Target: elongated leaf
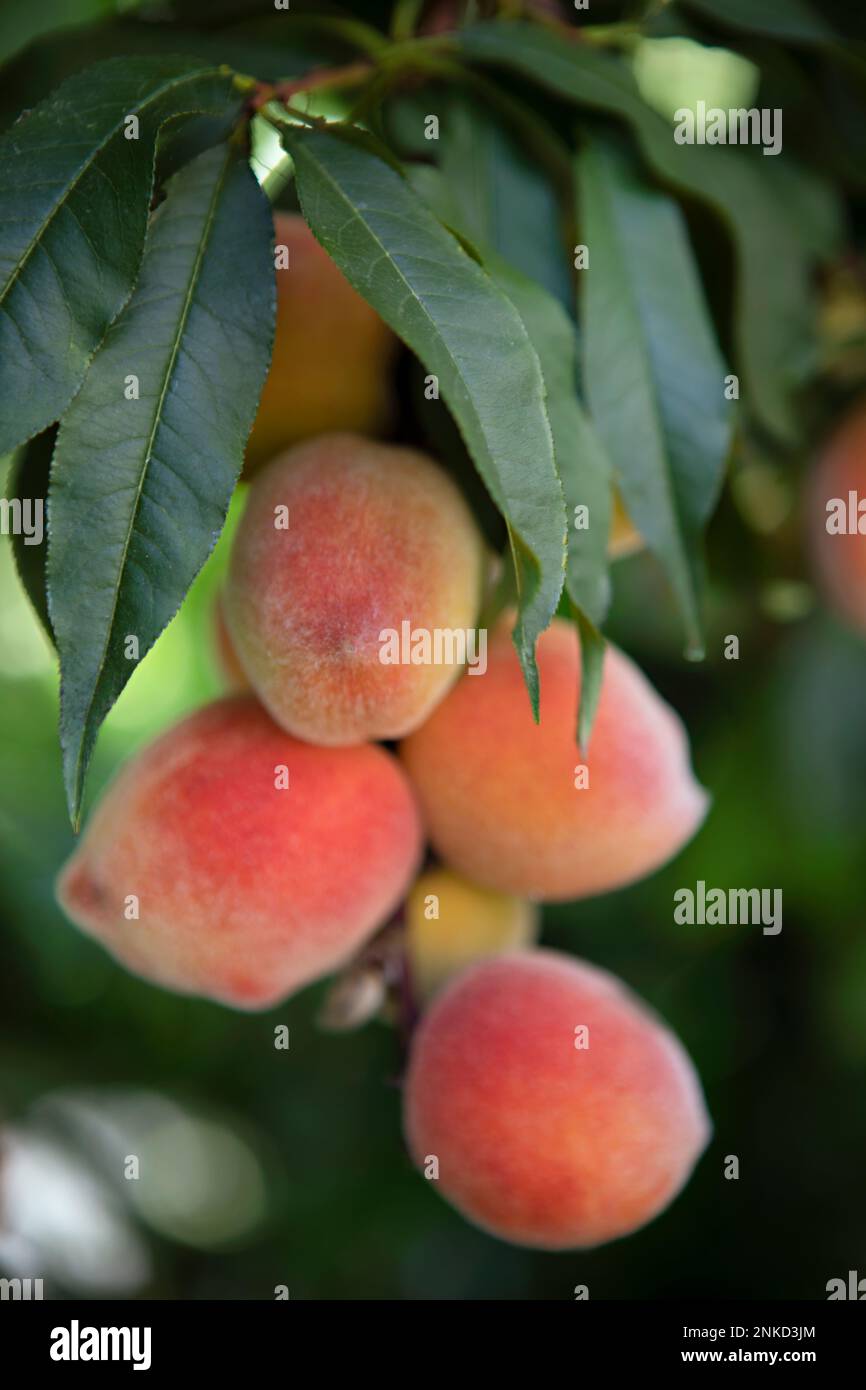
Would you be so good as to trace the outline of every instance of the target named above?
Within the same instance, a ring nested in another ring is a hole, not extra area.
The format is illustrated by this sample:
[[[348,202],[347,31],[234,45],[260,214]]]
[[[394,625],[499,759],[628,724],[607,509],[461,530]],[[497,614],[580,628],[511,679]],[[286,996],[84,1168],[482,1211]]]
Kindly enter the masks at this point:
[[[597,138],[586,145],[578,160],[579,191],[584,235],[590,252],[584,301],[584,377],[590,408],[612,460],[627,512],[665,566],[684,614],[690,645],[700,650],[701,533],[718,495],[729,441],[731,409],[725,398],[725,366],[716,343],[681,214],[674,201],[638,181],[631,161],[612,140]]]
[[[796,441],[798,432],[789,395],[801,372],[804,346],[814,339],[813,311],[809,291],[814,252],[804,241],[776,179],[765,177],[773,159],[752,150],[675,143],[671,125],[642,101],[629,70],[620,59],[582,43],[565,41],[536,25],[512,22],[480,25],[463,31],[458,38],[464,53],[478,62],[500,64],[579,104],[620,116],[632,126],[646,160],[665,181],[711,204],[729,226],[736,245],[738,264],[736,335],[739,366],[757,415],[768,429],[787,441]]]
[[[565,237],[563,209],[545,170],[527,155],[518,142],[482,104],[456,95],[449,103],[440,134],[440,166],[454,200],[464,214],[460,229],[476,244],[493,249],[532,280],[541,284],[565,306],[574,302]]]
[[[367,148],[326,132],[297,132],[283,137],[294,160],[301,208],[312,230],[350,282],[438,378],[441,395],[457,421],[478,470],[508,525],[519,585],[519,616],[514,638],[535,711],[538,695],[535,642],[554,612],[562,586],[565,549],[565,515],[538,359],[517,311],[457,240],[438,222],[409,184]]]
[[[604,617],[609,601],[607,546],[611,514],[611,468],[602,443],[580,401],[577,388],[578,374],[577,337],[574,324],[552,295],[498,257],[484,255],[484,263],[518,311],[539,357],[545,384],[547,409],[553,435],[556,461],[563,487],[568,521],[568,547],[565,586],[573,601],[597,623]],[[586,527],[578,510],[586,507]]]
[[[139,282],[128,307],[109,332],[60,430],[52,471],[49,512],[48,602],[61,660],[61,737],[67,793],[73,820],[78,818],[84,775],[99,724],[142,658],[176,611],[220,533],[268,365],[275,310],[271,220],[267,204],[241,154],[229,146],[204,153],[171,180],[167,198],[153,217]]]
[[[611,510],[611,471],[605,451],[578,397],[578,345],[575,325],[556,298],[486,245],[474,252],[517,310],[539,358],[545,386],[546,407],[552,430],[557,469],[562,483],[568,521],[568,538],[565,586],[568,596],[567,609],[577,628],[582,650],[582,675],[577,740],[586,751],[600,694],[605,641],[596,625],[606,614],[610,596],[607,549]],[[461,182],[428,165],[413,169],[413,183],[441,219],[462,230],[464,223],[461,213],[467,203],[459,197]]]
[[[0,197],[4,210],[0,224],[0,453],[7,452],[60,417],[82,381],[92,354],[130,294],[140,264],[153,182],[154,149],[162,123],[183,113],[223,109],[231,99],[231,76],[223,69],[205,68],[188,58],[116,59],[67,79],[55,94],[22,117],[0,140]]]
[[[582,653],[582,673],[577,740],[586,752],[600,693],[605,641],[597,626],[607,612],[610,596],[607,551],[611,509],[611,471],[604,448],[577,395],[578,362],[576,333],[573,323],[557,301],[547,291],[497,257],[485,257],[485,264],[517,309],[538,354],[545,383],[547,409],[553,435],[557,467],[564,491],[568,523],[568,540],[565,583],[570,612],[577,627]]]
[[[562,484],[568,523],[568,537],[565,586],[573,601],[597,623],[604,618],[610,599],[607,546],[612,509],[610,464],[600,440],[582,404],[578,392],[579,364],[577,328],[554,295],[484,243],[474,249],[476,257],[516,308],[538,356],[544,381],[546,407],[553,437],[556,467]],[[414,166],[411,176],[413,184],[441,220],[464,236],[467,226],[454,181],[432,166]]]
[[[577,741],[584,755],[588,754],[593,726],[597,712],[602,690],[606,644],[605,638],[583,609],[569,600],[569,610],[578,632],[581,654],[581,684],[577,728]]]
[[[19,504],[21,516],[29,520],[29,535],[18,529],[12,536],[13,555],[21,582],[48,637],[54,642],[48,610],[46,582],[47,536],[47,499],[51,460],[57,433],[55,426],[33,439],[17,453],[10,470],[6,493],[8,499]]]

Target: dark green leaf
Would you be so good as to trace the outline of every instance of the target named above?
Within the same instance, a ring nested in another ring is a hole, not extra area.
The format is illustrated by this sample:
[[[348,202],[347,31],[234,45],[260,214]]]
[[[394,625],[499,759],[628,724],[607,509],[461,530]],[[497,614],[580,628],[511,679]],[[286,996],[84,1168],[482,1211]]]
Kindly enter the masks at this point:
[[[0,453],[7,452],[60,417],[83,379],[92,354],[130,294],[141,259],[153,182],[154,150],[159,129],[170,116],[226,107],[232,93],[231,77],[223,71],[196,66],[187,58],[117,59],[70,78],[50,98],[23,116],[0,140],[0,195],[6,211],[0,226]],[[138,138],[126,138],[128,116],[138,118]]]
[[[606,453],[577,395],[578,356],[575,326],[560,305],[548,292],[497,257],[484,260],[486,267],[516,307],[539,357],[545,384],[547,410],[553,435],[556,461],[566,503],[568,535],[565,587],[581,641],[583,668],[578,723],[578,742],[586,752],[600,692],[605,641],[595,624],[605,617],[610,597],[607,549],[611,510],[611,473]]]
[[[28,537],[17,528],[12,534],[12,549],[21,582],[49,638],[53,643],[53,636],[48,609],[46,584],[47,534],[47,500],[51,461],[57,434],[55,426],[34,438],[18,452],[12,463],[7,484],[7,498],[20,504],[23,515],[39,521],[38,531],[34,528]]]
[[[582,746],[587,746],[598,700],[605,641],[595,625],[606,613],[610,596],[607,549],[611,510],[611,471],[605,452],[578,398],[578,347],[575,325],[558,301],[542,287],[485,245],[474,253],[517,309],[540,361],[545,385],[546,406],[553,436],[557,469],[562,483],[568,521],[568,539],[565,587],[568,595],[567,610],[576,623],[581,642],[586,677],[582,682],[577,737]],[[429,166],[417,166],[412,173],[413,184],[442,220],[462,227],[461,214],[467,200],[459,200],[460,182]]]
[[[575,325],[560,303],[542,287],[494,252],[484,247],[475,253],[519,313],[541,364],[558,474],[562,483],[568,522],[568,538],[565,587],[568,597],[567,610],[576,622],[581,642],[586,678],[582,683],[578,725],[579,743],[587,746],[598,700],[605,641],[595,624],[605,616],[610,598],[607,546],[611,515],[611,471],[605,451],[578,397],[578,345]],[[413,183],[442,219],[452,225],[460,220],[456,182],[430,166],[417,166],[412,173]]]
[[[584,380],[591,412],[612,461],[628,514],[667,569],[684,615],[690,645],[700,649],[701,533],[718,495],[729,441],[731,409],[725,398],[725,366],[716,343],[682,216],[674,201],[638,181],[632,163],[612,140],[598,138],[587,144],[578,161],[579,194],[589,260],[584,289]]]
[[[568,547],[565,586],[572,600],[597,623],[604,617],[609,601],[607,547],[611,515],[611,470],[605,450],[577,395],[578,353],[575,326],[560,305],[548,292],[497,257],[484,255],[484,264],[517,309],[540,360],[545,385],[547,410],[553,435],[556,463],[563,487],[568,521]],[[581,525],[576,509],[586,507],[587,526]]]
[[[769,35],[776,39],[813,43],[831,43],[836,37],[834,30],[819,11],[806,0],[683,0],[685,6],[704,17],[717,22],[725,27]]]
[[[60,430],[52,473],[49,513],[49,605],[61,661],[61,739],[68,799],[74,821],[78,818],[85,772],[98,726],[136,667],[126,640],[135,637],[142,658],[176,611],[222,528],[269,361],[276,305],[269,208],[241,153],[227,146],[202,154],[170,181],[167,199],[153,216],[138,286],[126,310],[110,330]],[[127,399],[135,377],[140,396]]]
[[[372,152],[329,132],[286,132],[285,142],[294,159],[300,205],[309,225],[348,279],[439,380],[440,391],[457,423],[488,490],[508,523],[519,588],[519,617],[514,636],[533,704],[537,711],[536,637],[550,622],[562,587],[566,528],[562,492],[556,470],[539,363],[517,311],[449,232],[436,219],[405,180]]]
[[[494,250],[569,307],[573,301],[573,289],[566,246],[563,211],[555,188],[538,162],[530,158],[518,142],[481,103],[454,96],[448,106],[440,132],[440,166],[453,199],[462,214],[459,228],[477,244]]]
[[[622,117],[632,126],[646,160],[665,181],[711,204],[729,226],[736,245],[738,264],[736,335],[739,364],[754,410],[766,427],[783,439],[796,441],[798,433],[789,395],[800,374],[804,347],[815,337],[810,287],[815,250],[804,240],[776,179],[766,174],[774,159],[754,150],[717,146],[675,144],[671,125],[642,101],[626,63],[587,44],[565,41],[536,25],[515,22],[483,24],[463,31],[458,39],[466,55],[481,62],[505,65],[574,102]]]
[[[597,711],[602,689],[606,644],[604,637],[582,608],[570,602],[570,612],[577,629],[581,651],[581,684],[577,731],[577,742],[584,756],[588,753],[592,729]]]
[[[4,0],[0,15],[0,63],[5,63],[35,39],[58,30],[90,24],[113,15],[115,8],[114,0],[79,0],[73,5],[67,0],[39,0],[38,4],[30,0]]]

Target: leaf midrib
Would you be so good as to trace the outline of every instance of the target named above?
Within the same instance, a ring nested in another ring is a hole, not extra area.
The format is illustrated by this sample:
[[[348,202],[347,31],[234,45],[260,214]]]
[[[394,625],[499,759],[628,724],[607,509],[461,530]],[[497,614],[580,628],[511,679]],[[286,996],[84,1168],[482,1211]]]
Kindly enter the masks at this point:
[[[317,159],[317,166],[340,200],[361,222],[370,237],[393,268],[412,299],[421,309],[436,339],[444,349],[460,380],[463,376],[458,363],[425,303],[394,259],[390,252],[370,224],[362,215],[357,205],[353,204],[329,170]],[[490,465],[503,499],[505,492],[499,471],[496,467],[484,423],[475,406],[471,394],[466,393],[473,418],[483,438]],[[455,238],[455,249],[465,256],[469,265],[474,264]],[[491,289],[501,297],[507,307],[508,301],[491,281]],[[540,560],[533,547],[528,547],[539,566]],[[525,337],[527,331],[514,310]],[[307,157],[311,157],[310,152],[306,150]]]
[[[126,569],[127,558],[151,461],[154,443],[161,423],[163,407],[173,375],[203,260],[216,217],[216,206],[234,157],[233,151],[228,147],[220,174],[214,185],[206,217],[202,224],[203,231],[192,266],[170,355],[166,367],[160,393],[153,412],[153,422],[142,458],[139,483],[130,513],[130,518],[117,571],[118,578],[114,588],[113,602],[102,650],[92,684],[90,697],[82,720],[75,767],[74,791],[76,809],[79,803],[83,771],[82,766],[85,740],[95,700],[104,671]]]
[[[110,142],[117,136],[123,123],[129,115],[143,113],[151,103],[175,87],[181,87],[183,83],[209,75],[218,76],[220,71],[218,67],[194,70],[173,81],[169,81],[157,88],[133,111],[127,111],[99,143],[78,170],[71,182],[64,184],[58,197],[13,268],[0,293],[0,308],[4,304],[7,297],[18,280],[27,262],[43,239],[54,218],[69,199],[85,174],[91,169]]]
[[[662,464],[662,473],[669,504],[678,527],[682,532],[686,529],[675,488],[672,462],[666,443],[666,435],[659,397],[659,385],[640,301],[629,265],[629,259],[625,254],[618,218],[614,210],[615,194],[605,176],[596,152],[591,153],[601,174],[599,181],[606,208],[608,225],[621,263],[625,268],[625,278],[632,315],[639,328],[639,354],[643,363],[655,432],[658,455]],[[678,547],[692,588],[690,570],[682,543]]]

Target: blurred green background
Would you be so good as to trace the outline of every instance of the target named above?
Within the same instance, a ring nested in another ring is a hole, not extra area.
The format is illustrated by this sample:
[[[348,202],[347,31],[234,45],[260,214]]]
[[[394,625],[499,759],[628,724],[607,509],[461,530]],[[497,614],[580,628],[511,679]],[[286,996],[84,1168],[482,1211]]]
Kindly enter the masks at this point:
[[[315,1027],[325,987],[314,987],[270,1014],[248,1015],[177,997],[135,980],[63,920],[53,900],[53,878],[72,845],[61,785],[54,659],[16,579],[9,540],[0,545],[0,1272],[44,1277],[50,1297],[272,1298],[280,1285],[295,1299],[571,1299],[575,1285],[588,1284],[591,1299],[697,1297],[824,1299],[827,1280],[855,1268],[866,1274],[866,1104],[866,645],[823,610],[811,584],[803,544],[802,487],[811,448],[805,433],[801,453],[784,461],[738,448],[732,481],[710,529],[707,661],[685,664],[671,600],[653,560],[641,554],[616,565],[610,636],[630,651],[689,726],[698,775],[714,797],[707,824],[673,864],[633,889],[545,911],[544,941],[615,971],[666,1017],[696,1061],[716,1127],[713,1141],[681,1198],[648,1229],[597,1251],[549,1255],[517,1250],[472,1230],[411,1168],[400,1137],[399,1046],[393,1031],[379,1024],[340,1038]],[[180,613],[131,682],[105,724],[91,774],[89,804],[120,761],[173,719],[220,692],[213,637],[213,603],[227,558],[225,535]],[[27,47],[50,7],[4,6],[3,58],[12,55],[3,119],[72,70],[117,49],[101,33]],[[777,937],[757,927],[674,926],[673,893],[702,879],[710,886],[782,889],[785,925]],[[827,388],[814,413],[829,419],[851,391]],[[82,18],[119,7],[78,0]],[[740,638],[740,660],[724,660],[724,638]],[[723,1178],[727,1155],[740,1158],[739,1181]],[[139,1180],[123,1178],[127,1155],[141,1159]],[[274,1047],[278,1024],[291,1030],[288,1050]]]

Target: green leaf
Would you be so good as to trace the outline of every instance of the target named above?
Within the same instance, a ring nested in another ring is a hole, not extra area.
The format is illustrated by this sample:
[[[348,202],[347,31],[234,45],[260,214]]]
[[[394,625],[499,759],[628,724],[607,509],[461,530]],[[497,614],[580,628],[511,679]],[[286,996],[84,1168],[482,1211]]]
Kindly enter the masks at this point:
[[[632,126],[642,152],[654,171],[669,184],[710,204],[728,225],[735,243],[738,267],[735,326],[738,362],[754,410],[767,429],[790,443],[799,437],[790,397],[801,371],[804,346],[814,339],[814,308],[810,291],[815,249],[804,241],[777,180],[766,175],[773,158],[745,148],[675,144],[671,125],[642,101],[626,63],[585,43],[566,41],[535,24],[511,22],[482,24],[462,31],[458,40],[465,55],[477,61],[505,66],[574,102],[621,117]]]
[[[90,24],[113,15],[115,11],[114,0],[78,0],[74,6],[67,0],[41,0],[37,5],[31,0],[5,0],[0,15],[0,63],[6,63],[18,52],[34,40],[54,31]]]
[[[19,527],[12,534],[13,555],[21,582],[48,637],[53,643],[53,635],[48,609],[46,584],[47,530],[46,522],[48,487],[51,461],[57,433],[55,426],[34,438],[18,452],[12,462],[7,483],[6,495],[9,500],[20,504],[22,516],[30,520],[30,536],[25,535]]]
[[[548,292],[497,257],[484,257],[484,264],[515,305],[540,359],[546,392],[546,404],[554,440],[556,462],[566,502],[568,533],[565,587],[581,641],[583,668],[578,723],[578,743],[586,752],[599,698],[605,642],[596,625],[606,614],[610,598],[607,549],[611,510],[611,471],[604,448],[577,395],[578,360],[576,328],[561,306]],[[579,516],[588,518],[586,527],[575,524]]]
[[[563,210],[557,193],[545,171],[482,104],[456,95],[449,103],[441,125],[439,164],[454,202],[461,211],[460,229],[477,245],[491,248],[531,279],[539,283],[567,307],[573,302],[573,289],[566,246]]]
[[[565,587],[568,597],[567,608],[579,629],[586,677],[582,685],[577,735],[582,746],[587,746],[599,696],[605,640],[594,624],[604,618],[610,599],[607,547],[611,513],[611,472],[607,456],[578,396],[578,344],[575,324],[554,296],[495,252],[484,246],[474,253],[517,310],[537,354],[544,379],[547,412],[554,441],[555,460],[566,503],[568,534]],[[463,230],[461,214],[465,201],[458,202],[460,188],[453,178],[430,166],[417,166],[412,172],[413,184],[442,220]]]
[[[203,153],[170,181],[167,197],[152,219],[139,281],[128,307],[109,332],[59,432],[50,488],[48,581],[50,612],[61,660],[61,738],[67,794],[74,822],[78,819],[85,771],[99,725],[136,667],[126,639],[136,638],[141,660],[179,607],[221,530],[269,362],[275,311],[272,222],[267,204],[241,152],[230,146]]]
[[[568,540],[565,587],[572,600],[597,623],[605,616],[610,598],[607,553],[612,503],[610,466],[604,447],[578,396],[578,344],[575,326],[554,296],[497,257],[483,253],[486,267],[517,309],[540,360],[545,385],[547,410],[554,441],[555,459],[563,487],[568,523]],[[574,524],[578,507],[586,507],[587,526]]]
[[[836,33],[823,16],[806,0],[683,0],[685,7],[725,27],[769,35],[776,39],[821,44],[834,41]]]
[[[632,163],[613,140],[598,138],[587,143],[577,162],[583,233],[589,252],[583,303],[585,385],[592,415],[612,460],[627,511],[642,535],[664,564],[684,614],[689,644],[700,650],[701,533],[718,496],[729,442],[731,409],[724,395],[726,370],[714,336],[681,212],[671,198],[639,182]]]
[[[231,77],[224,70],[203,68],[188,58],[116,59],[68,79],[54,95],[27,113],[0,140],[0,197],[6,210],[0,225],[0,454],[7,452],[60,417],[83,380],[91,356],[130,294],[140,263],[153,184],[154,151],[160,126],[172,116],[224,108],[231,98]],[[138,138],[126,138],[130,115],[138,119]]]
[[[602,689],[606,643],[602,634],[580,606],[570,602],[570,612],[577,629],[581,651],[581,687],[577,729],[577,742],[584,756],[588,753],[592,729],[597,712]]]
[[[556,467],[562,484],[568,525],[565,587],[571,597],[596,623],[603,619],[610,600],[607,548],[612,506],[610,464],[600,440],[580,400],[578,337],[575,323],[552,294],[484,244],[473,253],[516,308],[540,361],[545,388],[545,403],[553,437]],[[411,173],[413,185],[442,221],[463,235],[462,205],[457,205],[455,182],[433,166],[414,166]],[[580,524],[576,509],[585,507],[586,526]]]
[[[366,148],[326,131],[304,132],[286,131],[284,141],[295,162],[297,188],[302,210],[312,230],[352,284],[439,380],[439,387],[490,494],[506,520],[518,578],[519,614],[514,636],[535,713],[539,694],[534,644],[554,613],[563,581],[566,526],[562,490],[556,473],[551,432],[544,404],[544,387],[538,359],[516,309],[398,173]]]

